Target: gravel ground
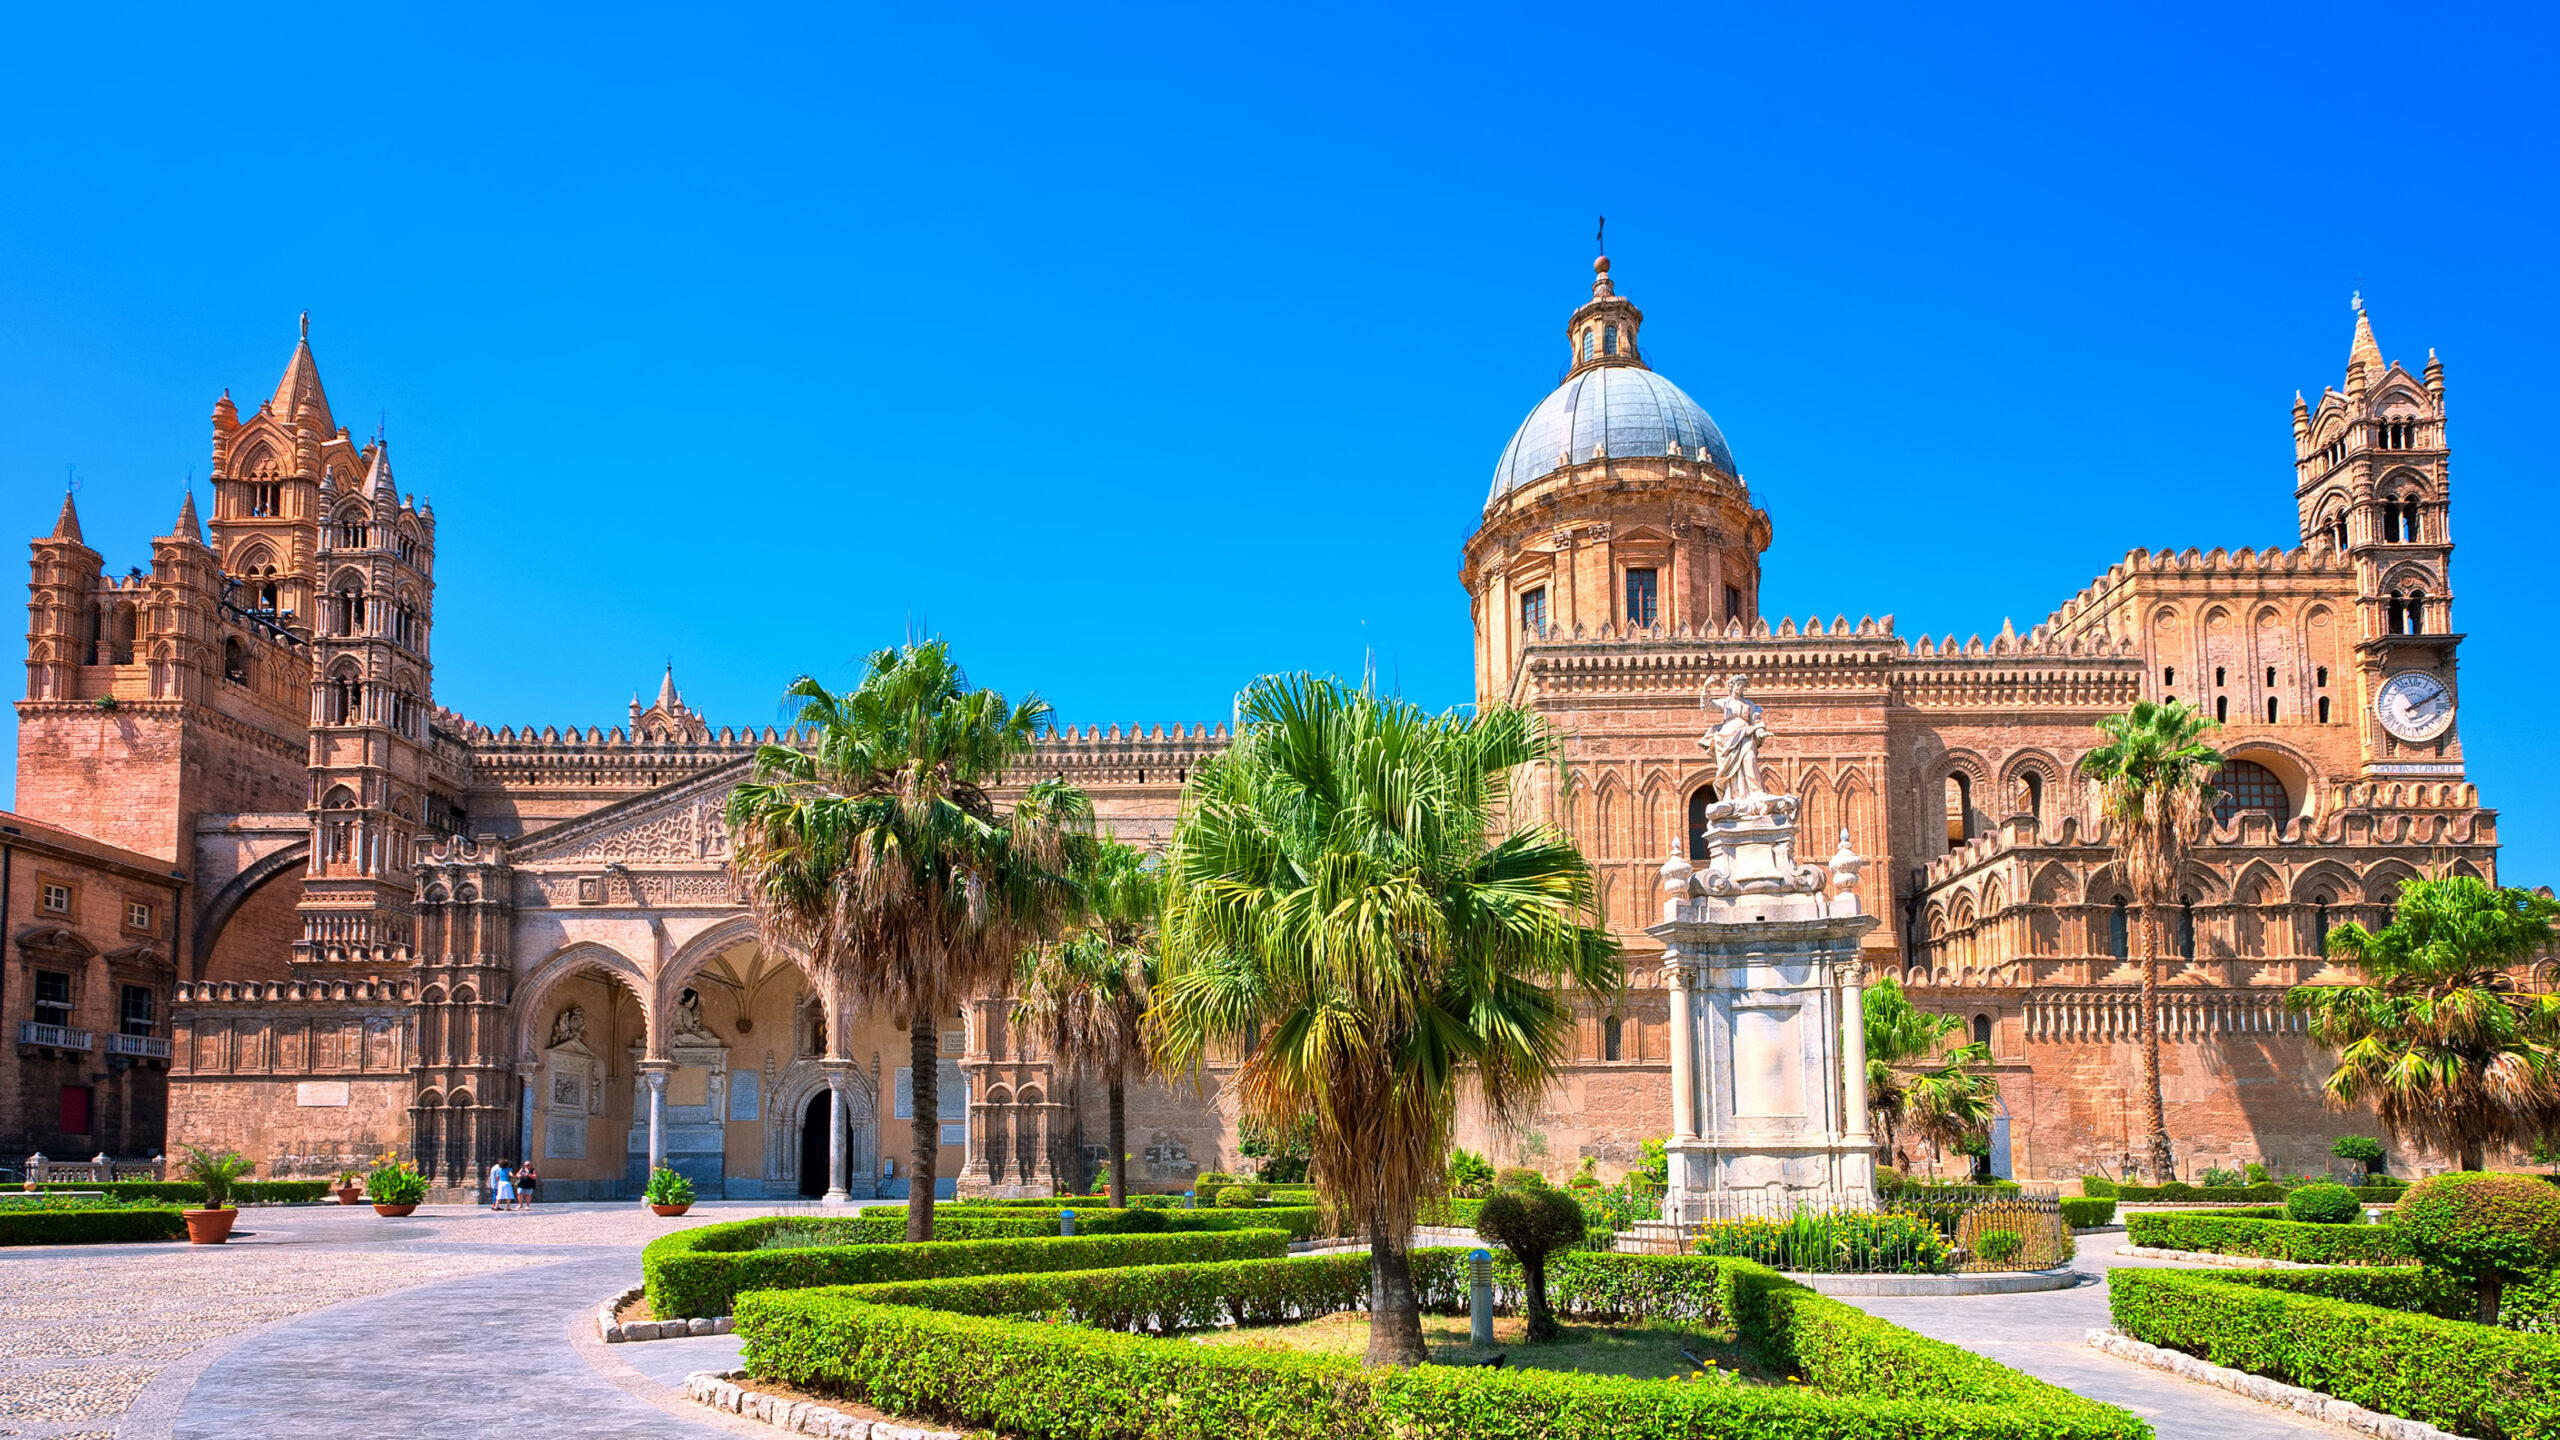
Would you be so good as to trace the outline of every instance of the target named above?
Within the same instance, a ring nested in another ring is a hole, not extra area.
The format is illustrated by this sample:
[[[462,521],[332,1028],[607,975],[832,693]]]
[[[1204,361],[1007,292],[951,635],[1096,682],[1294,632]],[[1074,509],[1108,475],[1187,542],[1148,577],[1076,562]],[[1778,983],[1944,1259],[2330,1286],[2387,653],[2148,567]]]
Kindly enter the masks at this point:
[[[368,1207],[304,1206],[246,1208],[230,1243],[216,1248],[165,1243],[0,1249],[0,1436],[38,1440],[107,1440],[127,1431],[120,1421],[160,1373],[193,1355],[274,1323],[347,1301],[513,1268],[625,1251],[632,1254],[656,1236],[696,1225],[801,1210],[805,1206],[703,1205],[680,1219],[660,1219],[635,1205],[542,1206],[527,1212],[495,1213],[479,1207],[430,1206],[405,1219],[378,1218]]]

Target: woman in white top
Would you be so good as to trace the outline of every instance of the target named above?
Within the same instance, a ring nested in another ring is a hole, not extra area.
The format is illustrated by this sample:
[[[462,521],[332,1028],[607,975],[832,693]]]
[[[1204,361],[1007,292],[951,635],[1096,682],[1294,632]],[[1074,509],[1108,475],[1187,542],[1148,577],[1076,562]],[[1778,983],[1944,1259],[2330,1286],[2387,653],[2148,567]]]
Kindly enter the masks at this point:
[[[493,1210],[504,1210],[512,1207],[515,1199],[515,1189],[510,1171],[503,1161],[494,1163],[488,1177],[488,1182],[493,1192]]]

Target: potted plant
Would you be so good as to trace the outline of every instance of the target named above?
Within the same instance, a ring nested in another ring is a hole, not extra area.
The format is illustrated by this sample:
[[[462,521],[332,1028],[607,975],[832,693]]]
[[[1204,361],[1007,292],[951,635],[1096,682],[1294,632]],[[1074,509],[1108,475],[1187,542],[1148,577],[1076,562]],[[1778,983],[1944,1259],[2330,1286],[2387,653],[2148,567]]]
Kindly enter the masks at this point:
[[[414,1212],[428,1190],[426,1179],[406,1161],[386,1153],[367,1175],[368,1197],[378,1215],[388,1217],[406,1216]]]
[[[237,1217],[237,1209],[230,1204],[230,1190],[253,1166],[236,1152],[213,1153],[191,1144],[181,1172],[190,1180],[205,1187],[206,1201],[202,1209],[186,1209],[181,1212],[192,1244],[220,1244],[227,1241]]]
[[[362,1201],[364,1173],[349,1166],[336,1172],[331,1191],[341,1205],[355,1205]]]
[[[693,1186],[687,1178],[670,1168],[662,1166],[653,1170],[644,1191],[644,1199],[655,1214],[661,1216],[677,1216],[686,1213],[694,1199]]]

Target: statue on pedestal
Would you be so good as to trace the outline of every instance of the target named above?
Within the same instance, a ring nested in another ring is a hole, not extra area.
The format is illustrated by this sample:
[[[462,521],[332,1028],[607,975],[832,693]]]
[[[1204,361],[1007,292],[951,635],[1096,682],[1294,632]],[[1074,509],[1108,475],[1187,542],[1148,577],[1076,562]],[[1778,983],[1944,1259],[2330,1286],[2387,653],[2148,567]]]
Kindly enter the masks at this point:
[[[1765,797],[1760,783],[1759,748],[1769,737],[1761,706],[1745,698],[1746,677],[1737,673],[1723,680],[1724,695],[1716,695],[1717,680],[1710,678],[1701,689],[1700,708],[1718,711],[1720,718],[1698,742],[1713,755],[1719,802],[1742,803]]]

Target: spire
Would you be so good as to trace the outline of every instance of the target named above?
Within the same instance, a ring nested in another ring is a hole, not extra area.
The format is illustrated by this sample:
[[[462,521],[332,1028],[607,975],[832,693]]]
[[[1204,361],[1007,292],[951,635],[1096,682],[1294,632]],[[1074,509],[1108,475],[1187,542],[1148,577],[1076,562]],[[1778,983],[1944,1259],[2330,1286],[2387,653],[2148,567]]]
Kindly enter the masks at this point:
[[[203,533],[190,486],[184,494],[181,507],[172,533],[174,537],[199,543],[203,542]]]
[[[308,341],[308,313],[304,311],[301,323],[301,338],[270,403],[270,409],[280,420],[310,424],[316,434],[331,434],[336,430]]]
[[[365,485],[368,494],[396,506],[397,500],[387,456],[387,441],[378,437],[373,445]]]
[[[67,490],[55,529],[50,538],[85,544],[77,514],[73,494]]]
[[[672,678],[672,666],[671,661],[666,668],[661,687],[656,700],[656,708],[663,712],[672,714],[680,703],[677,691]]]
[[[2386,364],[2380,350],[2359,292],[2351,300],[2356,316],[2349,365],[2350,369],[2369,363],[2372,378],[2378,379]]]

